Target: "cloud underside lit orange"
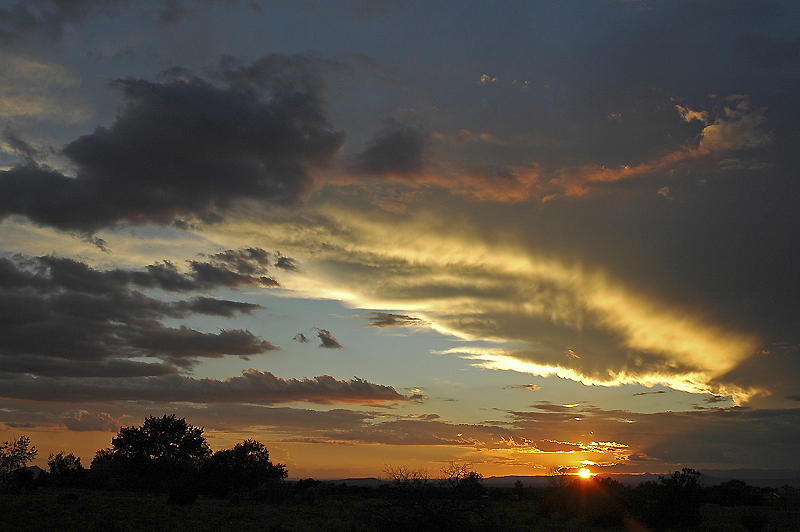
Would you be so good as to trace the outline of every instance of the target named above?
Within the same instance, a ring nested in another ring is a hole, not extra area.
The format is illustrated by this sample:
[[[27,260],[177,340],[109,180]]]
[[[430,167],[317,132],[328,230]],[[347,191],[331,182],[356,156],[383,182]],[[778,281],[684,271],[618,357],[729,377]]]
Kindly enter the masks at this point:
[[[481,201],[515,203],[535,199],[547,202],[559,197],[583,197],[602,186],[650,175],[659,175],[668,180],[668,172],[681,167],[704,163],[713,158],[763,146],[771,142],[772,134],[765,129],[764,109],[752,107],[748,96],[732,95],[727,98],[720,115],[711,121],[708,111],[697,111],[676,104],[675,118],[690,123],[696,120],[705,124],[698,137],[649,159],[634,163],[608,167],[602,163],[588,164],[576,167],[559,167],[546,169],[537,161],[528,161],[523,164],[506,165],[500,168],[464,168],[442,157],[413,172],[385,172],[379,175],[359,176],[343,170],[319,179],[316,185],[358,185],[367,189],[389,183],[402,187],[389,194],[375,193],[372,201],[390,210],[401,210],[417,196],[410,190],[422,187],[438,187],[460,196],[465,196]],[[492,139],[488,134],[476,138],[482,140]]]

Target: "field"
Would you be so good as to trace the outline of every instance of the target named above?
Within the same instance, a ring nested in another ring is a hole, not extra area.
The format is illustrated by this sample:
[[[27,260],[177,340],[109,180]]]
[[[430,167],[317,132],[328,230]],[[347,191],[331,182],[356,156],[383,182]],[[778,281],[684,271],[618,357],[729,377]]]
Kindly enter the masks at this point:
[[[0,496],[0,530],[74,530],[79,531],[188,530],[327,530],[335,531],[370,530],[631,530],[640,523],[619,505],[603,496],[570,488],[543,488],[519,490],[492,488],[476,497],[464,497],[433,488],[426,490],[391,488],[359,488],[321,484],[290,495],[280,502],[236,498],[229,500],[200,497],[194,502],[182,505],[169,503],[167,495],[50,487],[41,487],[29,493],[11,493]],[[800,509],[795,491],[791,497],[755,505],[723,506],[706,502],[699,506],[701,520],[685,529],[720,531],[755,530],[800,530]]]

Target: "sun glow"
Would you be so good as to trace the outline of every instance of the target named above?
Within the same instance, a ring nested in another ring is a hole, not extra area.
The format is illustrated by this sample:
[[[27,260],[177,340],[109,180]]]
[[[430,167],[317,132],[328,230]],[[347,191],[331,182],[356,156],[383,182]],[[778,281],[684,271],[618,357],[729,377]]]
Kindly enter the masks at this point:
[[[591,477],[592,475],[591,471],[589,469],[585,468],[581,468],[578,472],[578,476],[583,479],[587,479]]]

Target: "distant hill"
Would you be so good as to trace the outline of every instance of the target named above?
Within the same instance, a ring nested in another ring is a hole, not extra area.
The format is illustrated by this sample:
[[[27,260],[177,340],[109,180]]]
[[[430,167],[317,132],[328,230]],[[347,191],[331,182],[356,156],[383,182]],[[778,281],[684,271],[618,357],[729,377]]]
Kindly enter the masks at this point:
[[[44,470],[38,466],[34,465],[30,465],[32,466],[26,466],[25,469],[30,471],[34,474],[33,475],[34,478],[38,478],[39,475],[44,472]]]
[[[726,481],[735,479],[743,481],[750,485],[762,487],[779,487],[785,485],[789,485],[795,487],[800,487],[800,470],[783,469],[773,470],[749,469],[737,469],[733,470],[701,470],[701,475],[700,480],[703,485],[715,485]]]

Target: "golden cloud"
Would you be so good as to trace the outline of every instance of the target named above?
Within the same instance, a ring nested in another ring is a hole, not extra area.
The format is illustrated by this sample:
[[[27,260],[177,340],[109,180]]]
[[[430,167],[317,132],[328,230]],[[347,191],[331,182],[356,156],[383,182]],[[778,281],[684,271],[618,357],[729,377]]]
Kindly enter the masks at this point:
[[[729,371],[758,349],[759,340],[753,333],[731,329],[685,306],[670,304],[649,294],[633,291],[601,271],[537,255],[512,242],[489,242],[478,239],[465,222],[458,224],[430,213],[402,217],[386,214],[381,218],[327,202],[300,223],[295,219],[272,219],[267,222],[251,220],[218,228],[228,236],[235,235],[252,243],[264,239],[300,258],[304,272],[287,278],[282,285],[297,295],[339,299],[354,307],[381,310],[402,309],[429,322],[432,329],[467,340],[493,342],[499,346],[493,349],[460,347],[452,352],[471,356],[481,367],[512,370],[544,376],[553,375],[581,382],[606,386],[626,383],[663,384],[679,390],[733,395],[740,402],[759,390],[730,388],[711,382]],[[607,344],[605,352],[575,346],[572,339],[590,332]],[[554,334],[549,343],[541,343],[541,335]],[[578,356],[564,356],[569,348]]]

